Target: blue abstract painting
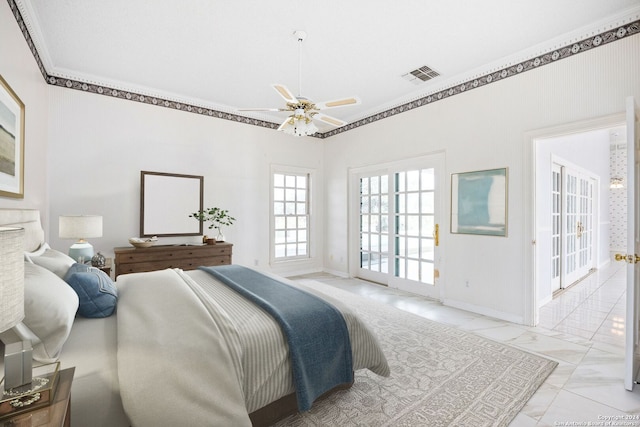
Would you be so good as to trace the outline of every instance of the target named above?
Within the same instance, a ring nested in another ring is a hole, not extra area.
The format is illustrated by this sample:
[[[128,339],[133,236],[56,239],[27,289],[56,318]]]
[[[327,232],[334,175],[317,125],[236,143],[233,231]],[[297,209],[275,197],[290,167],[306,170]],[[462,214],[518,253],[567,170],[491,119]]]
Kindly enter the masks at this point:
[[[507,168],[452,174],[451,233],[506,236],[507,232]]]

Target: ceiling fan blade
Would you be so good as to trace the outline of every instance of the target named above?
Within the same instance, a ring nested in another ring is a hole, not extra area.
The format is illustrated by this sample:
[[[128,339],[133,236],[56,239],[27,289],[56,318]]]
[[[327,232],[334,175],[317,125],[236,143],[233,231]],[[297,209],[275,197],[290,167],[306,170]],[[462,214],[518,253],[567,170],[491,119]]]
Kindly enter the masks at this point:
[[[293,94],[285,85],[279,84],[272,84],[272,86],[285,101],[289,103],[298,103],[298,100]]]
[[[279,108],[243,108],[235,110],[238,111],[246,111],[265,112],[271,112],[286,111],[290,111],[289,109]]]
[[[277,130],[280,131],[288,124],[291,124],[293,116],[290,116],[286,118],[278,128]]]
[[[323,102],[315,103],[316,109],[320,110],[339,107],[345,106],[356,105],[360,104],[361,100],[356,96],[346,98]]]
[[[335,127],[345,126],[348,123],[346,122],[331,116],[325,115],[327,114],[317,113],[312,116],[313,119],[321,121]]]

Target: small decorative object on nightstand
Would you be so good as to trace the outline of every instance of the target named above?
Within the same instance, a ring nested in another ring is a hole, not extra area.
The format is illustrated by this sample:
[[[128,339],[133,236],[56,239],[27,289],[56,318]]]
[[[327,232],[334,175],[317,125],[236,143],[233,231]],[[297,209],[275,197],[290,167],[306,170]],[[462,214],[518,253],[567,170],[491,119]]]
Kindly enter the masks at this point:
[[[46,404],[34,405],[33,409],[27,409],[23,405],[15,415],[7,414],[0,417],[0,427],[38,426],[43,427],[70,427],[71,423],[70,416],[70,394],[75,368],[71,367],[58,372],[58,383],[53,387],[57,388],[53,396]],[[23,402],[28,402],[30,399],[23,399]]]
[[[105,266],[106,264],[106,259],[104,255],[99,252],[93,256],[91,260],[91,264],[92,266],[100,268]]]

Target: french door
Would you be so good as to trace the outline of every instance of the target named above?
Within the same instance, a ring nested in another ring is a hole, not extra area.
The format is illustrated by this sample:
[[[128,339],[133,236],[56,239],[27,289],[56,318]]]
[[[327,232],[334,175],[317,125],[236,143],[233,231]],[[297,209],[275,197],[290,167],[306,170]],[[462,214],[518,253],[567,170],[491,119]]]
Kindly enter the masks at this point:
[[[594,265],[594,198],[595,178],[586,172],[570,166],[554,163],[552,167],[552,186],[551,190],[552,220],[551,252],[552,290],[558,290],[566,287],[587,275]]]
[[[616,254],[616,260],[622,260],[627,262],[627,277],[625,323],[625,366],[624,383],[627,390],[632,391],[638,380],[638,374],[640,367],[640,233],[640,126],[638,117],[640,113],[634,97],[628,97],[626,101],[627,151],[627,196],[628,200],[627,207],[627,254]]]
[[[439,245],[441,205],[441,187],[443,183],[443,155],[433,155],[410,161],[388,165],[383,169],[358,172],[352,175],[352,184],[356,189],[354,196],[357,200],[357,218],[352,219],[356,224],[358,235],[354,237],[357,241],[358,261],[355,276],[405,290],[440,299],[442,290],[438,286],[440,255]]]

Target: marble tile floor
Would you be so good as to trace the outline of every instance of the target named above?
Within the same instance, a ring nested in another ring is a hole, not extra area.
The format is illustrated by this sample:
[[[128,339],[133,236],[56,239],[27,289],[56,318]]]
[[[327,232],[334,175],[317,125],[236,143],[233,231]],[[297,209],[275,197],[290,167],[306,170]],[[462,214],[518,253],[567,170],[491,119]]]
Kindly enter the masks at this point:
[[[568,290],[540,309],[540,321],[537,327],[529,327],[445,306],[434,300],[358,279],[347,279],[324,273],[312,274],[290,278],[294,280],[311,279],[382,302],[435,321],[445,323],[556,361],[560,364],[527,403],[509,426],[514,427],[575,425],[594,426],[640,426],[640,384],[631,392],[625,391],[623,382],[624,360],[624,330],[626,283],[624,264],[616,264],[595,273]]]

